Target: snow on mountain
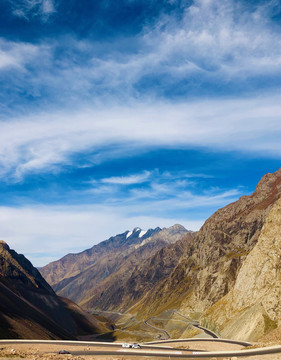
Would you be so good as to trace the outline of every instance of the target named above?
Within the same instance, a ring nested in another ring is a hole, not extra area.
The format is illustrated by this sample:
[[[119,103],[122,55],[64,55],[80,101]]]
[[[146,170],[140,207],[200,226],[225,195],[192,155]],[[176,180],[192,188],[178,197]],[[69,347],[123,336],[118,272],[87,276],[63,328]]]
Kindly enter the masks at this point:
[[[141,238],[147,233],[147,230],[141,230],[138,237]]]
[[[133,234],[139,232],[138,237],[138,238],[142,238],[148,231],[149,230],[142,230],[141,228],[137,227],[132,230],[134,231],[128,231],[127,236],[126,234],[126,239],[127,239]]]

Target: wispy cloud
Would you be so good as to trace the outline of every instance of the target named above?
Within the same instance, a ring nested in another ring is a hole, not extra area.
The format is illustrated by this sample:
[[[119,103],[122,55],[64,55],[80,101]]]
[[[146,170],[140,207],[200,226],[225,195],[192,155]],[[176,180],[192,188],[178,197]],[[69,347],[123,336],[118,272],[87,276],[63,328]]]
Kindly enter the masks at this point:
[[[140,174],[134,174],[127,176],[115,177],[105,178],[101,180],[102,183],[113,184],[124,185],[139,184],[147,181],[149,178],[152,172],[146,171]]]
[[[26,71],[25,67],[28,63],[32,61],[37,57],[42,55],[42,50],[39,46],[28,43],[8,41],[0,37],[0,70],[11,71],[15,70],[14,68],[19,71]]]
[[[48,20],[49,16],[54,13],[56,12],[55,6],[53,0],[9,0],[12,6],[12,11],[14,16],[20,17],[24,18],[28,20],[34,17],[38,16],[44,21]]]
[[[73,155],[82,152],[101,154],[99,161],[102,161],[102,156],[104,149],[111,148],[109,156],[114,156],[115,148],[119,157],[126,156],[139,149],[146,151],[150,149],[170,147],[179,148],[198,147],[220,151],[237,151],[281,157],[280,141],[281,131],[281,123],[280,118],[281,108],[279,95],[261,98],[245,99],[198,101],[182,104],[138,104],[125,107],[112,107],[108,110],[83,110],[75,112],[45,113],[2,121],[0,127],[2,138],[0,145],[0,177],[19,179],[31,172],[59,170],[62,165],[73,163]],[[117,178],[110,181],[117,182],[123,181]]]
[[[28,59],[25,68],[25,74],[12,73],[6,95],[11,97],[11,91],[18,102],[22,101],[23,93],[28,94],[35,103],[42,106],[45,102],[67,106],[77,103],[102,102],[110,99],[122,103],[135,99],[163,98],[168,97],[184,98],[188,96],[212,95],[229,93],[234,94],[265,91],[264,89],[278,88],[280,81],[269,81],[281,78],[281,49],[280,28],[271,20],[277,5],[275,0],[247,7],[244,2],[229,0],[223,2],[194,0],[192,5],[185,5],[181,15],[177,11],[161,16],[156,22],[150,23],[134,36],[135,50],[124,48],[124,42],[114,39],[110,42],[93,41],[86,36],[82,39],[65,34],[57,38],[45,38],[38,42],[41,56]],[[21,9],[35,9],[40,8],[42,13],[47,15],[55,11],[54,3],[50,0],[26,0],[14,3]],[[2,53],[2,64],[13,63],[14,59],[8,51]]]
[[[154,40],[158,39],[160,53],[165,54],[166,59],[172,56],[177,60],[175,68],[187,73],[197,71],[208,73],[212,76],[224,76],[226,82],[233,76],[240,75],[246,77],[268,72],[280,72],[280,64],[281,60],[279,30],[273,25],[271,17],[276,9],[276,0],[253,6],[248,6],[240,2],[229,0],[218,2],[214,0],[195,0],[191,6],[187,8],[181,20],[165,16],[155,29],[151,30],[148,37]]]

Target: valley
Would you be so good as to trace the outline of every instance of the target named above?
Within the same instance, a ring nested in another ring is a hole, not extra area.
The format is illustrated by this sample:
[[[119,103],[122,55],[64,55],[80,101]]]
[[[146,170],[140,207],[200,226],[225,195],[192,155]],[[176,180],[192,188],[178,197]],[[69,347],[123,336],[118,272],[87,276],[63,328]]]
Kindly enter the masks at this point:
[[[71,254],[40,269],[42,275],[46,277],[59,295],[68,296],[89,312],[104,311],[115,313],[112,317],[117,324],[113,334],[118,339],[134,338],[142,340],[150,340],[154,336],[189,337],[198,335],[205,328],[224,337],[252,341],[256,341],[281,326],[280,307],[280,240],[278,236],[281,227],[279,214],[281,210],[281,169],[272,174],[266,174],[259,182],[254,193],[248,196],[243,196],[237,201],[217,211],[208,219],[197,233],[190,232],[178,224],[166,229],[155,228],[146,232],[138,228],[113,237],[79,254]],[[186,317],[200,322],[199,326],[186,326]],[[129,315],[120,315],[116,317],[116,313]],[[156,328],[164,329],[159,332]]]
[[[182,352],[182,356],[176,353],[163,355],[173,357],[193,357],[184,352],[191,348],[186,343],[191,341],[196,346],[195,351],[209,350],[208,346],[222,344],[257,347],[272,344],[277,345],[281,344],[280,279],[281,178],[281,169],[275,173],[265,175],[258,184],[255,192],[249,196],[243,196],[237,201],[219,210],[209,218],[197,233],[189,231],[177,224],[165,229],[156,228],[145,231],[139,228],[116,235],[80,253],[68,255],[40,269],[40,274],[23,255],[19,255],[4,242],[0,242],[1,268],[1,326],[2,338],[12,338],[79,339],[81,347],[85,341],[91,341],[94,347],[122,346],[118,344],[139,342],[142,346],[172,346]],[[97,349],[81,354],[73,347],[73,356],[116,356],[115,351]],[[118,352],[127,358],[126,350],[121,348]],[[134,356],[140,357],[139,353],[132,353],[140,349],[128,350]],[[160,358],[160,354],[148,354]],[[47,283],[43,277],[47,278],[52,287]],[[204,357],[202,352],[198,358]]]
[[[159,340],[167,340],[181,337],[186,338],[200,337],[201,338],[218,338],[218,335],[214,332],[200,325],[199,321],[187,317],[181,314],[175,309],[171,309],[157,316],[153,316],[147,319],[139,320],[132,314],[122,313],[124,314],[105,311],[95,311],[92,313],[96,316],[103,316],[111,320],[115,325],[113,336],[122,341],[139,341],[139,342]]]

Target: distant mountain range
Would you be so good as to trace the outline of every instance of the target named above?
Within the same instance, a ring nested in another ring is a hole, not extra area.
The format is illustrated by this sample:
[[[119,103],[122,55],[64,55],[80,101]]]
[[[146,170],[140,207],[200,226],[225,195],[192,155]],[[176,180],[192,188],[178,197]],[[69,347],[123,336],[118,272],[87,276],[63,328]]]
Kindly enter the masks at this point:
[[[181,239],[186,235],[191,238],[193,233],[187,231],[182,225],[175,225],[169,228],[162,229],[158,228],[145,231],[139,228],[115,236],[78,254],[70,254],[40,269],[41,274],[48,280],[57,294],[70,298],[88,310],[93,309],[106,310],[111,309],[118,310],[126,308],[144,294],[140,289],[144,285],[148,290],[161,279],[167,277],[174,268],[183,252],[183,246],[178,245],[170,259],[163,262],[156,260],[158,252]],[[137,275],[146,272],[146,277]]]
[[[18,254],[7,245],[4,241],[0,241],[0,338],[64,339],[75,339],[79,336],[91,334],[97,334],[108,331],[106,325],[93,316],[86,313],[74,303],[72,301],[58,297],[52,289],[43,278],[37,269],[22,255]]]

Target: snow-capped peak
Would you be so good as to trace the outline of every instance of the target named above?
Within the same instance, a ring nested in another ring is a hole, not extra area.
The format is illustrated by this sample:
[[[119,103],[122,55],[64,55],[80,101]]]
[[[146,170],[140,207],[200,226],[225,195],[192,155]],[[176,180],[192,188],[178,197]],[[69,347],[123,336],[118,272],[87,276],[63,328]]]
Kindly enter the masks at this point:
[[[132,230],[134,231],[128,231],[126,235],[126,239],[127,239],[132,235],[136,233],[136,235],[138,238],[142,238],[148,231],[149,230],[142,230],[141,228],[137,227],[136,227]]]
[[[141,238],[147,233],[147,230],[141,230],[141,232],[140,232],[138,237]]]

